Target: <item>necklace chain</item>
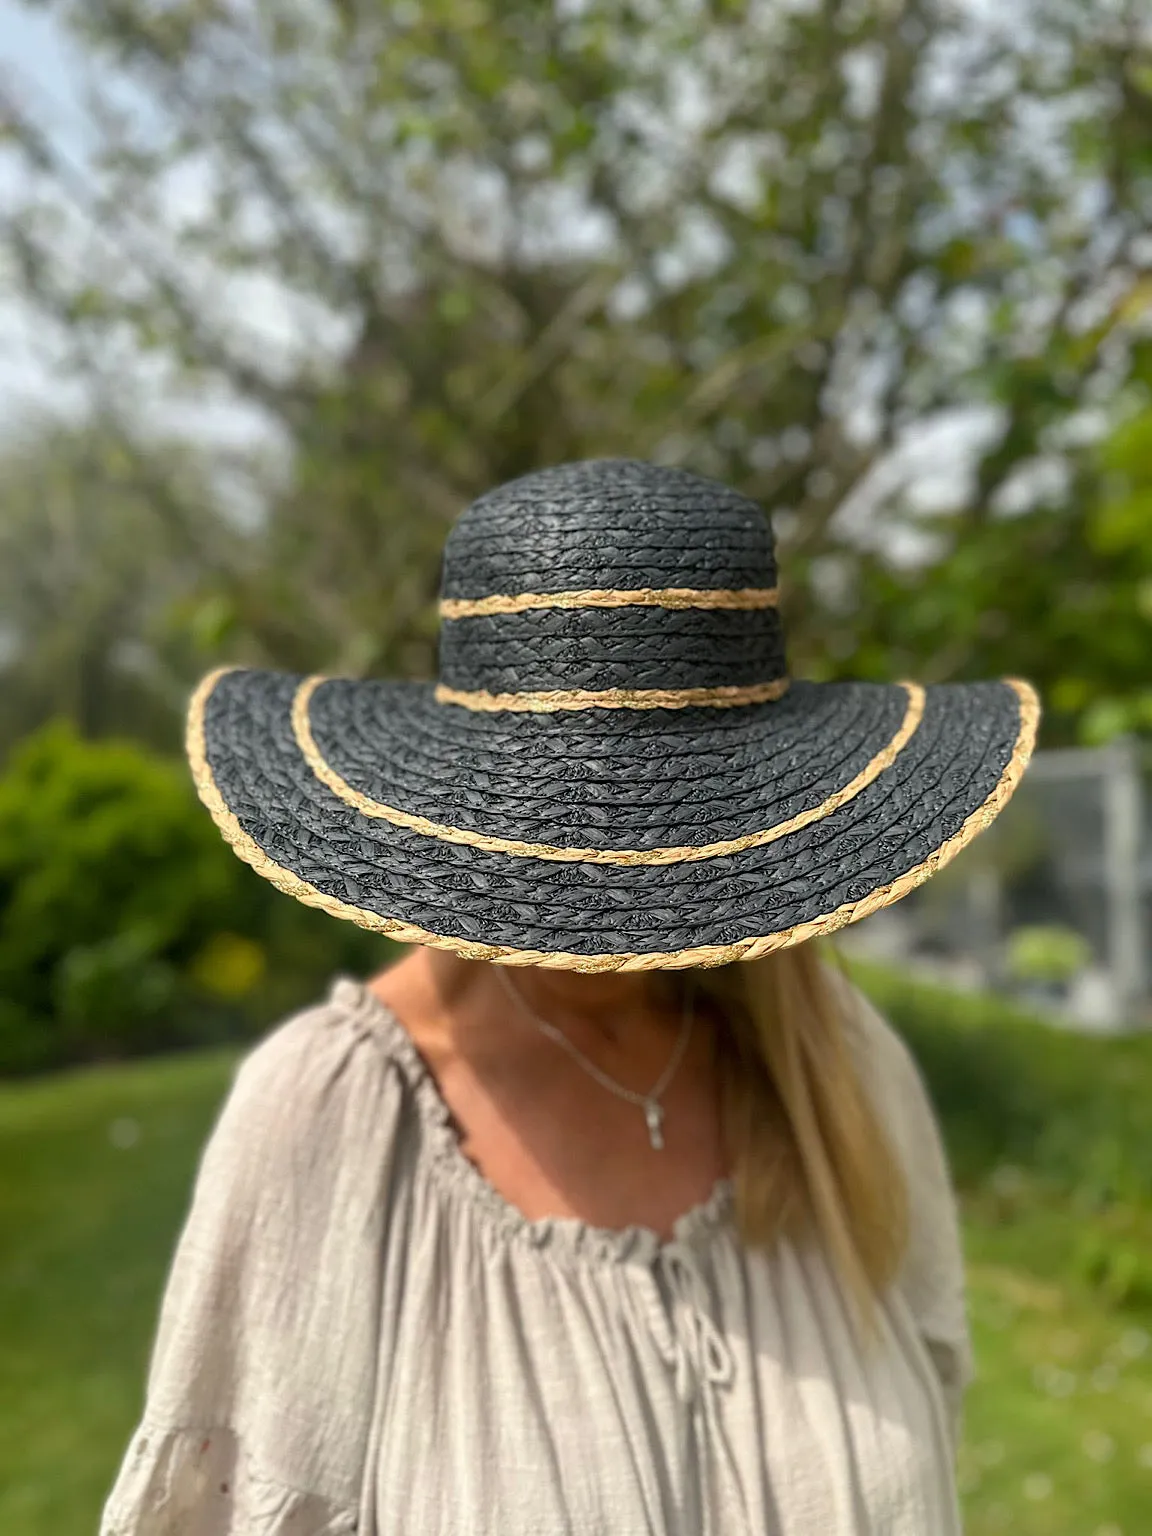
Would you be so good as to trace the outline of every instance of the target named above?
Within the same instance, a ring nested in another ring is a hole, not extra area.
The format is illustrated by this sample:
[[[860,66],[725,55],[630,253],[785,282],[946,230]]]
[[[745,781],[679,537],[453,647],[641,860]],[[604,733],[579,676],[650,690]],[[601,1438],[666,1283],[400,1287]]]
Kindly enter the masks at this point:
[[[685,992],[684,1017],[680,1038],[672,1057],[660,1078],[648,1094],[637,1093],[617,1083],[584,1056],[566,1035],[554,1025],[539,1016],[527,1003],[502,966],[494,966],[500,980],[513,999],[540,1030],[564,1048],[588,1073],[609,1090],[644,1109],[652,1146],[658,1149],[664,1147],[661,1131],[664,1110],[658,1101],[680,1063],[687,1045],[693,1021],[692,995],[688,987]]]

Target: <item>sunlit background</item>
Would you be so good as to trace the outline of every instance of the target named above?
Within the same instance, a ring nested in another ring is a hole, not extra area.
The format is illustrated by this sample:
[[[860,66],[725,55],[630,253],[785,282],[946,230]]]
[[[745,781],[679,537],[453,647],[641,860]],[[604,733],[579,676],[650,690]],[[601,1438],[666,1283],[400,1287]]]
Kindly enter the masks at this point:
[[[205,1137],[239,1054],[338,971],[366,974],[393,954],[385,942],[292,903],[235,861],[196,802],[181,754],[183,705],[194,682],[222,661],[355,675],[434,676],[439,548],[454,518],[479,491],[542,464],[607,454],[647,458],[717,475],[765,504],[779,543],[792,674],[934,682],[1020,674],[1040,688],[1046,711],[1035,765],[1002,819],[925,888],[842,936],[860,980],[912,1044],[938,1108],[962,1200],[978,1378],[969,1398],[959,1477],[970,1536],[1143,1536],[1152,1526],[1152,853],[1148,844],[1152,683],[1152,16],[1145,0],[773,0],[760,3],[255,0],[0,0],[0,1530],[7,1536],[90,1533],[138,1413],[159,1293]]]

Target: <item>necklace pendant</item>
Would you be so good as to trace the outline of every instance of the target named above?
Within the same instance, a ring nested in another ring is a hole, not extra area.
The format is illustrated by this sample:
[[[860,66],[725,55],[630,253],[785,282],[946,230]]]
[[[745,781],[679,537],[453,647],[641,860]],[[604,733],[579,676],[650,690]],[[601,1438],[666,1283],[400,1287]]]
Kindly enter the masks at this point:
[[[649,1129],[651,1144],[654,1149],[662,1149],[664,1145],[662,1130],[663,1111],[660,1105],[654,1102],[650,1102],[645,1105],[645,1113]]]

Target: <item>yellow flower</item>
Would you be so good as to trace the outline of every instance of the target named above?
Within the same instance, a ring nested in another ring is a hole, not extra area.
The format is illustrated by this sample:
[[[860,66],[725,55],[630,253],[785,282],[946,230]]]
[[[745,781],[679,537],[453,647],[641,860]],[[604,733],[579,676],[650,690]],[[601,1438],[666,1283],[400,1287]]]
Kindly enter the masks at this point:
[[[233,1000],[243,997],[262,979],[267,964],[264,949],[254,941],[232,933],[222,932],[213,936],[198,953],[191,965],[191,973],[196,982],[207,991],[218,997]]]

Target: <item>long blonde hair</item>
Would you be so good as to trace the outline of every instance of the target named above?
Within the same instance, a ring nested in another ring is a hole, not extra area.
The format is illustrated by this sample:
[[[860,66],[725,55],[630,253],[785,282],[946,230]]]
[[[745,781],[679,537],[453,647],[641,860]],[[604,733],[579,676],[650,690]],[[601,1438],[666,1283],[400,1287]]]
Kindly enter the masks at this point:
[[[825,968],[832,951],[828,946],[809,941],[756,960],[666,974],[680,993],[687,986],[721,1013],[727,1026],[714,1034],[724,1143],[733,1173],[736,1221],[745,1245],[771,1247],[779,1235],[822,1245],[864,1337],[877,1337],[877,1297],[894,1277],[908,1241],[908,1187],[893,1147],[866,1091],[846,1031],[850,1026],[834,979]]]

